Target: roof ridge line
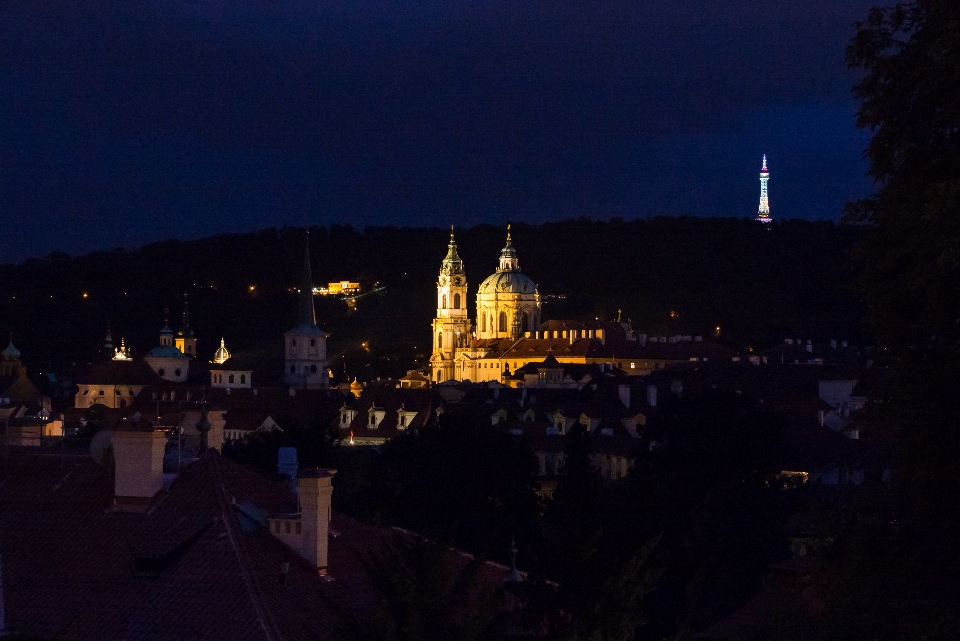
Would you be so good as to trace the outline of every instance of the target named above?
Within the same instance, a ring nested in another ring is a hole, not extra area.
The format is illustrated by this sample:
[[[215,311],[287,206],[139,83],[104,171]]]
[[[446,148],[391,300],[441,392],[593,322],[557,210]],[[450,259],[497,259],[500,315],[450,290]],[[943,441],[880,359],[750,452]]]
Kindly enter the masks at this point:
[[[217,460],[220,455],[210,456],[215,480],[215,491],[217,495],[219,509],[227,534],[238,560],[243,579],[252,603],[258,615],[258,619],[268,641],[280,641],[282,637],[271,615],[272,614],[261,592],[257,587],[250,570],[248,556],[245,549],[242,545],[231,521],[232,517]]]

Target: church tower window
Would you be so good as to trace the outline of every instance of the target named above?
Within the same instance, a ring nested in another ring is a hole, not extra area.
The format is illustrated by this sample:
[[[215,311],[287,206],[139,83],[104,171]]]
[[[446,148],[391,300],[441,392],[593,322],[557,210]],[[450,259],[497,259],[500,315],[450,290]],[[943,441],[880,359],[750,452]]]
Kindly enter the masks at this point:
[[[443,335],[442,333],[438,333],[437,338],[437,345],[438,349],[442,349],[443,345]]]
[[[500,312],[499,317],[499,328],[498,328],[500,332],[507,332],[507,317],[505,312]]]
[[[481,325],[482,325],[481,329],[482,333],[487,331],[487,316],[484,312],[481,316],[482,320]]]
[[[459,293],[455,293],[453,299],[453,308],[456,309],[460,309],[460,305],[461,301]]]
[[[442,299],[442,303],[441,307],[442,309],[446,309],[447,307],[447,296],[445,295],[443,295]]]

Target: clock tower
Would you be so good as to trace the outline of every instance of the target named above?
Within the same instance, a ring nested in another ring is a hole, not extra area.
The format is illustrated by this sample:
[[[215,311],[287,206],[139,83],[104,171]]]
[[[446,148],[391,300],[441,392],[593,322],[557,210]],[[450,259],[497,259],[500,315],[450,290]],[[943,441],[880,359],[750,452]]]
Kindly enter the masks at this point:
[[[433,323],[432,350],[431,362],[433,382],[438,383],[454,378],[454,358],[457,348],[466,346],[469,340],[470,322],[467,316],[467,284],[462,261],[458,254],[452,226],[447,254],[442,263],[438,281],[437,304],[437,313]]]

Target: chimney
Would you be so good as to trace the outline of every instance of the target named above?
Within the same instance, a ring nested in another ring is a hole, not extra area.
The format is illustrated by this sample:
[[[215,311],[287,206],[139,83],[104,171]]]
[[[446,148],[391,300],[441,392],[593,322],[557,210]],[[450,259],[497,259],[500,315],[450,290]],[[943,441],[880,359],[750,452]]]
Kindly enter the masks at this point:
[[[657,407],[657,387],[654,385],[647,385],[647,404],[652,407]]]
[[[163,460],[167,439],[165,431],[148,427],[143,429],[128,429],[115,431],[112,436],[115,464],[115,487],[114,510],[126,512],[145,512],[149,507],[153,498],[163,486]]]
[[[835,340],[831,340],[830,342],[830,346],[832,349],[836,349],[837,347],[837,341]]]
[[[629,384],[620,384],[618,387],[618,391],[619,397],[625,408],[629,408],[631,399],[631,389]]]
[[[332,489],[332,479],[337,470],[325,469],[317,469],[304,473],[298,480],[298,495],[300,506],[300,520],[302,524],[302,535],[300,541],[300,554],[315,567],[321,576],[326,575],[328,562],[328,550],[329,524],[331,516]]]
[[[809,353],[812,353],[813,349],[812,341],[808,340],[805,346],[805,350]]]
[[[841,347],[845,348],[848,347],[848,344],[846,340],[845,340],[841,342]]]

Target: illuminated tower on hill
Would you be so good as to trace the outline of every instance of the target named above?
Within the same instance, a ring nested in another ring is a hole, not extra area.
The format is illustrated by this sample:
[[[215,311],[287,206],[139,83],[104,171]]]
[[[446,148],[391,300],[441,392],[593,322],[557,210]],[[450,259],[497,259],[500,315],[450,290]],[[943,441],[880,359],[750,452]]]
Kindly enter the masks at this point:
[[[767,166],[766,156],[763,154],[763,159],[762,168],[760,174],[760,185],[761,185],[758,215],[756,220],[762,223],[770,223],[772,220],[770,213],[768,194],[768,188],[767,184],[769,179],[769,172]]]

